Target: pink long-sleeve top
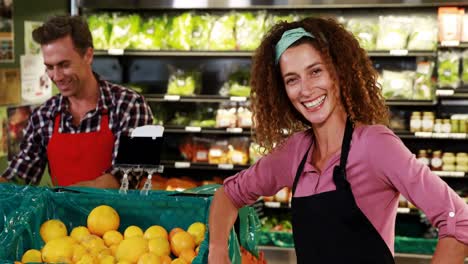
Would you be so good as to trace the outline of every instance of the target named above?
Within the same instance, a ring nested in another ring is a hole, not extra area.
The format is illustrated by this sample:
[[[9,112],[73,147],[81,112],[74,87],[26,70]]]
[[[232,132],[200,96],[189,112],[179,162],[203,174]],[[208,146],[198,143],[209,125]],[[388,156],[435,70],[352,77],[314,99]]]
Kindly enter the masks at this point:
[[[394,237],[395,221],[400,193],[425,213],[433,225],[439,229],[439,238],[450,236],[468,245],[468,208],[464,201],[439,177],[431,172],[430,168],[418,161],[397,136],[387,127],[380,125],[371,125],[354,128],[346,171],[357,204],[383,238],[393,254],[394,250]],[[292,187],[296,171],[303,156],[313,141],[311,130],[294,134],[280,147],[268,155],[262,158],[250,168],[240,172],[224,181],[225,192],[230,199],[238,208],[254,202],[261,196],[271,196],[284,187]],[[327,162],[321,173],[310,163],[312,153],[314,149],[313,144],[297,186],[295,197],[308,196],[336,189],[332,176],[334,166],[339,165],[340,151],[332,156]]]

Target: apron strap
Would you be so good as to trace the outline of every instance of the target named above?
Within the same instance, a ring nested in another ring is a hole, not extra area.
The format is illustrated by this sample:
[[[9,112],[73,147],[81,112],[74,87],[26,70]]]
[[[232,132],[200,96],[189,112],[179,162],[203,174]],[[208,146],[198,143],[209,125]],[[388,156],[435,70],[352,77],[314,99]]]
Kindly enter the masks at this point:
[[[344,187],[350,187],[349,183],[346,179],[346,167],[348,156],[350,149],[350,145],[352,137],[353,131],[353,124],[348,116],[347,118],[344,135],[342,143],[341,153],[340,160],[340,165],[334,166],[333,176],[333,180],[338,190]]]
[[[312,142],[307,149],[306,153],[304,155],[296,172],[296,173],[293,184],[292,191],[292,196],[294,196],[297,185],[299,179],[301,174],[302,174],[303,169],[308,156],[308,154],[313,143],[314,142]]]

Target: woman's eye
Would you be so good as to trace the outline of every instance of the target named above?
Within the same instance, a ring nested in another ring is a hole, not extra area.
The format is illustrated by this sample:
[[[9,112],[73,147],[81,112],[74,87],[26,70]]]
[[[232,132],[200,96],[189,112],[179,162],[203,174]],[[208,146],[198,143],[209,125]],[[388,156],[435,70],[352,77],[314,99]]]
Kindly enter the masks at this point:
[[[322,71],[319,67],[319,69],[316,69],[312,70],[312,72],[314,75],[318,74]]]
[[[298,79],[292,78],[291,79],[287,79],[285,83],[288,85],[290,85],[294,84],[294,82]]]

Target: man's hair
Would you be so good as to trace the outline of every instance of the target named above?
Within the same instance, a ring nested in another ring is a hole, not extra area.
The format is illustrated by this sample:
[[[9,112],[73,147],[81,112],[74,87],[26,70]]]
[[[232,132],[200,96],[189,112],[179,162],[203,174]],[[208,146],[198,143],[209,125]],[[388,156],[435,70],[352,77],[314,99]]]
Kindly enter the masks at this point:
[[[82,55],[84,55],[87,49],[93,46],[92,36],[88,26],[87,22],[78,16],[62,15],[64,16],[55,16],[49,19],[41,26],[35,29],[32,34],[34,40],[41,45],[47,44],[58,39],[68,36],[70,36],[74,45],[75,49]]]

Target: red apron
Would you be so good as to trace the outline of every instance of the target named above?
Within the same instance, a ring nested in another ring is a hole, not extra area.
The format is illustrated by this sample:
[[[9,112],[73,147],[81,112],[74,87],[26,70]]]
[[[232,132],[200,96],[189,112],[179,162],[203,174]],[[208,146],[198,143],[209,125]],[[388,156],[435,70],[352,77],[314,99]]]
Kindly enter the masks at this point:
[[[111,167],[113,150],[115,137],[109,127],[108,113],[104,113],[101,119],[100,130],[95,132],[81,133],[59,133],[61,114],[59,114],[55,117],[53,133],[47,147],[47,154],[52,181],[57,185],[62,186],[68,186],[83,181],[93,180],[102,175]]]

